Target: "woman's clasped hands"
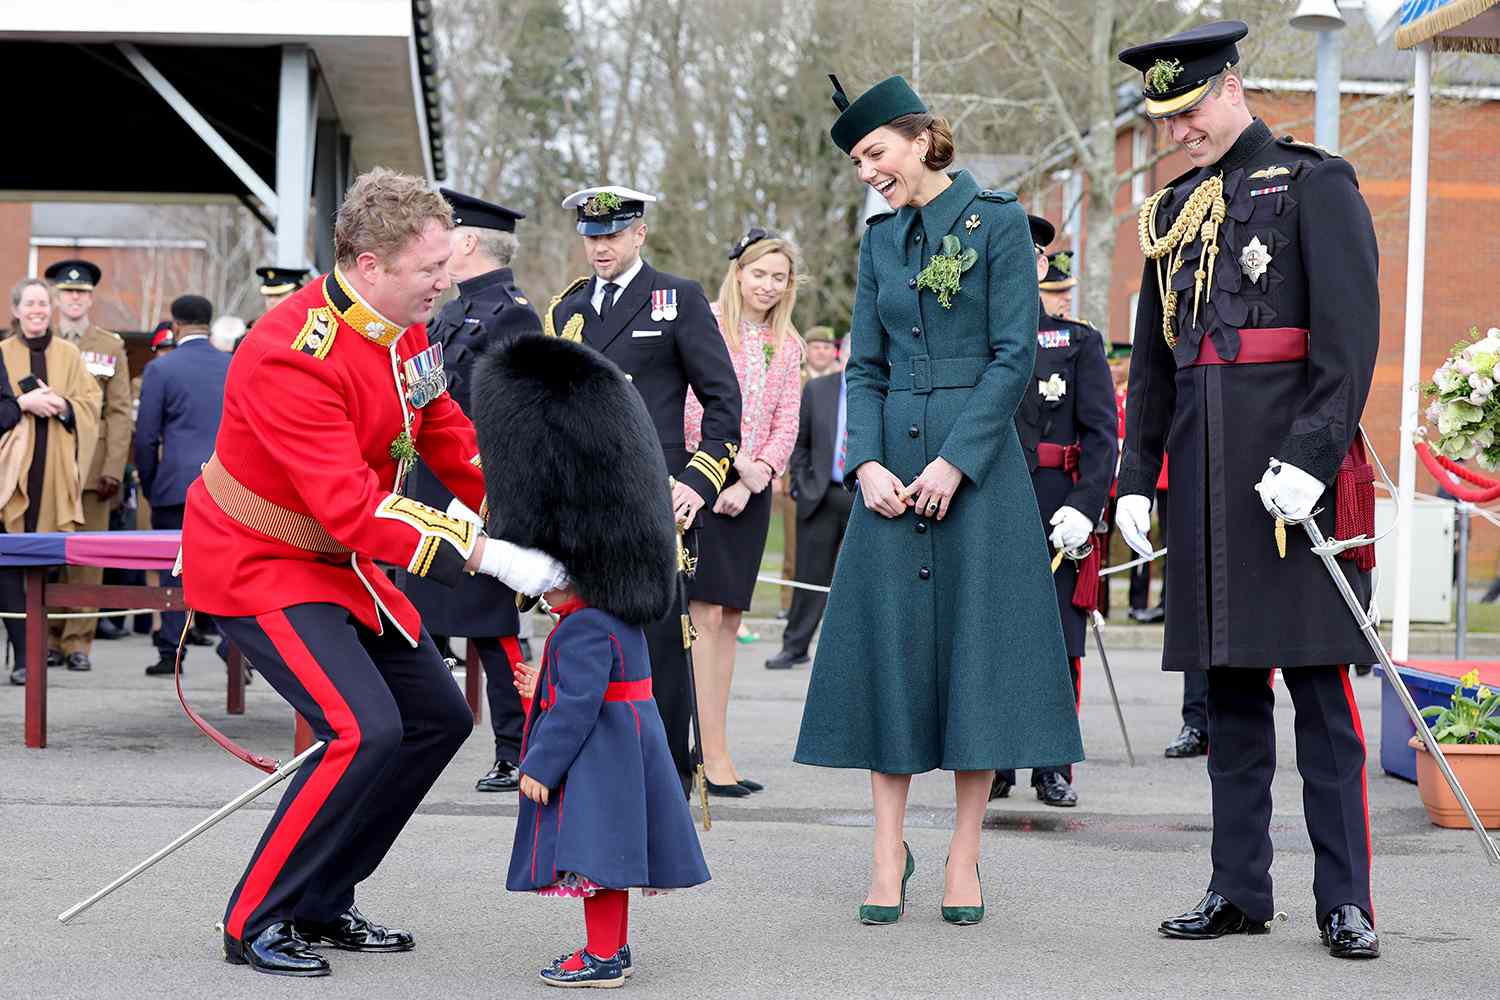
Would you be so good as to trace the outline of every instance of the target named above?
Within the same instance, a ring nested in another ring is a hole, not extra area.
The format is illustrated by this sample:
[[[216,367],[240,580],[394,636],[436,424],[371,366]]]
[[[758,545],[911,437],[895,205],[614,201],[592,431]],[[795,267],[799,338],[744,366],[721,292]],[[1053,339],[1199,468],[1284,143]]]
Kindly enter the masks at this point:
[[[962,479],[962,472],[940,456],[929,463],[909,486],[875,460],[863,463],[855,472],[866,507],[888,518],[900,517],[910,506],[920,516],[942,520]]]

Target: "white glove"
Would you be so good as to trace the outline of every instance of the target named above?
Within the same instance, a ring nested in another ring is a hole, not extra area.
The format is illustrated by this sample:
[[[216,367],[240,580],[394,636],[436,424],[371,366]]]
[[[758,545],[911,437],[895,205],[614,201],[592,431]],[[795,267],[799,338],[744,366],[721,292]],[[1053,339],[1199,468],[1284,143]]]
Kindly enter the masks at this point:
[[[519,594],[536,597],[567,583],[567,573],[562,565],[540,550],[523,548],[500,539],[487,537],[482,540],[483,548],[480,555],[478,571],[494,577]]]
[[[1127,494],[1119,497],[1116,505],[1115,520],[1123,538],[1132,550],[1142,557],[1151,557],[1155,552],[1149,538],[1152,502],[1151,498],[1137,494]]]
[[[1085,543],[1093,530],[1093,524],[1087,517],[1074,508],[1065,505],[1059,508],[1049,521],[1053,528],[1050,537],[1053,548],[1065,551],[1077,549]]]
[[[455,496],[446,507],[446,514],[450,517],[467,521],[479,526],[483,527],[484,523],[481,517]]]
[[[1303,520],[1312,514],[1314,506],[1325,490],[1324,484],[1313,476],[1294,466],[1272,458],[1262,479],[1254,488],[1259,494],[1264,507],[1271,515],[1294,521]]]

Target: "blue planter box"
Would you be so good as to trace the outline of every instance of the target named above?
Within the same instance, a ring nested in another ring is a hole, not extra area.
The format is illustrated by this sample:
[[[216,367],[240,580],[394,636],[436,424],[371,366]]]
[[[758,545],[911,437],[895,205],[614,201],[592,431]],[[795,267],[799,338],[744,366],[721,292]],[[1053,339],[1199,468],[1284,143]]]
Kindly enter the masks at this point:
[[[1395,664],[1418,709],[1434,705],[1446,706],[1458,684],[1458,679],[1473,669],[1480,670],[1481,682],[1500,688],[1500,661],[1409,660]],[[1407,744],[1417,731],[1392,687],[1382,678],[1382,687],[1380,751],[1381,765],[1385,772],[1412,782],[1416,781],[1416,752]],[[1383,668],[1377,665],[1376,672],[1383,675]]]

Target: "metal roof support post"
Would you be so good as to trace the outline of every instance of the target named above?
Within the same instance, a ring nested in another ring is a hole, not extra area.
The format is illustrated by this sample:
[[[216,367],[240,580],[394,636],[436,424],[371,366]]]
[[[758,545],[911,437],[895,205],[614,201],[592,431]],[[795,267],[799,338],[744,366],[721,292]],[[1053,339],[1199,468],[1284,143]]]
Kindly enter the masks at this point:
[[[347,139],[342,135],[339,120],[318,121],[314,175],[314,198],[316,206],[314,241],[314,261],[316,269],[322,273],[332,269],[333,263],[333,237],[335,216],[347,186],[345,182],[346,173]]]
[[[316,122],[311,63],[307,47],[303,45],[283,45],[282,54],[278,108],[276,156],[277,217],[276,242],[276,263],[284,267],[301,267],[307,263],[307,240],[311,175],[312,137]]]
[[[1395,583],[1391,653],[1392,659],[1399,663],[1408,657],[1413,563],[1413,541],[1411,529],[1416,475],[1414,439],[1418,426],[1427,226],[1431,92],[1431,42],[1416,47],[1414,103],[1413,107],[1407,278],[1399,445]],[[1468,596],[1460,593],[1456,598],[1463,602]]]
[[[262,202],[267,212],[275,214],[278,202],[276,193],[235,150],[230,144],[156,68],[132,43],[116,43],[119,50],[148,83],[221,160],[252,195]]]

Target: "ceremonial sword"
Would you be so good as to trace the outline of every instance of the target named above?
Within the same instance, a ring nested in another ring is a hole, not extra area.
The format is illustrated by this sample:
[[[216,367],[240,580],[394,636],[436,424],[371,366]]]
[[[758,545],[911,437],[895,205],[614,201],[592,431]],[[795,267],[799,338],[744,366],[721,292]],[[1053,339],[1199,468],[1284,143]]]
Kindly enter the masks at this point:
[[[1490,864],[1500,864],[1500,849],[1485,829],[1429,726],[1421,714],[1378,633],[1377,619],[1365,609],[1336,561],[1336,557],[1345,550],[1375,543],[1364,534],[1349,540],[1327,540],[1315,520],[1318,509],[1301,519],[1288,517],[1274,502],[1270,502],[1271,512],[1278,522],[1278,540],[1284,536],[1284,524],[1301,525],[1309,538],[1312,551],[1322,562],[1383,668],[1384,677],[1394,690],[1451,791],[1463,810],[1471,826],[1480,839]]]
[[[1130,766],[1137,766],[1123,713],[1102,639],[1104,619],[1096,607],[1089,614],[1090,626],[1093,633],[1122,735]],[[1064,557],[1076,563],[1086,558],[1092,553],[1093,543],[1087,541],[1084,545],[1071,549],[1059,549],[1052,562],[1052,571],[1054,575]]]

